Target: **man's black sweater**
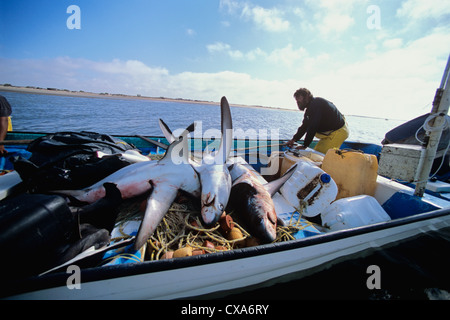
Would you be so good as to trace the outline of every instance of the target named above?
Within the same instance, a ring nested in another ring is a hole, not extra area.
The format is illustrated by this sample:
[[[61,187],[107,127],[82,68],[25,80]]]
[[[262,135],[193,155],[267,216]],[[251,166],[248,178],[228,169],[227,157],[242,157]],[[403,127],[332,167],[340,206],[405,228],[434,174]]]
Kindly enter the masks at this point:
[[[299,140],[306,132],[306,136],[304,140],[304,146],[308,147],[311,143],[316,133],[326,134],[339,129],[345,124],[345,119],[333,103],[325,99],[318,97],[312,99],[306,108],[302,125],[298,128],[297,133],[293,136],[294,141]]]

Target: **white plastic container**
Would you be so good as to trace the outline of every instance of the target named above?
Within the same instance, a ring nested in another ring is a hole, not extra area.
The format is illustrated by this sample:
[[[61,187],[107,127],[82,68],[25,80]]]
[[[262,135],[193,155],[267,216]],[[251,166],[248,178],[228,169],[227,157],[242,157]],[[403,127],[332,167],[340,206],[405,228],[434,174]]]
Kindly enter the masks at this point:
[[[302,214],[307,217],[313,217],[324,211],[336,197],[338,190],[336,183],[332,180],[330,176],[317,166],[309,161],[303,161],[301,160],[297,162],[297,168],[293,174],[280,189],[280,191],[283,196],[292,206],[298,210],[303,210]]]
[[[308,160],[313,163],[317,165],[321,165],[325,155],[310,148],[307,148],[303,150],[297,150],[293,151],[289,150],[285,151],[282,158],[281,166],[280,175],[282,175],[294,164],[301,160]]]
[[[366,195],[360,195],[341,199],[340,199],[331,204],[321,215],[323,226],[328,228],[332,231],[342,230],[352,228],[358,227],[391,220],[390,216],[384,210],[374,197]]]

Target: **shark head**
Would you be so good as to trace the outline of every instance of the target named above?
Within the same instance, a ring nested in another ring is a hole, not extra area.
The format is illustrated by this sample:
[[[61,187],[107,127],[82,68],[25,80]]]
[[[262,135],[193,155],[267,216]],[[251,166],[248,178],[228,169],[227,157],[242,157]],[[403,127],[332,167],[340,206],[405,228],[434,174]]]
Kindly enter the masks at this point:
[[[200,179],[201,187],[201,214],[203,221],[207,226],[217,222],[224,211],[227,205],[230,193],[232,181],[226,165],[211,164],[203,164],[195,167]]]
[[[264,243],[269,243],[274,241],[276,237],[277,221],[277,216],[272,197],[291,176],[295,172],[296,164],[291,168],[281,177],[269,183],[262,184],[250,170],[249,165],[244,165],[239,163],[235,163],[229,167],[233,183],[230,197],[230,201],[235,210],[237,210],[247,225],[248,229],[252,235],[258,238]]]
[[[276,236],[277,221],[277,217],[272,199],[270,195],[261,183],[251,174],[245,174],[234,181],[230,196],[230,203],[231,207],[242,220],[247,228],[251,235],[259,239],[263,243],[269,243],[275,240]]]
[[[231,116],[230,107],[226,97],[221,97],[221,131],[222,137],[219,149],[214,156],[210,153],[205,152],[201,164],[194,161],[190,161],[192,166],[198,174],[201,185],[201,213],[204,223],[208,225],[214,224],[221,216],[227,205],[231,190],[231,177],[226,164],[233,142],[232,120]],[[176,139],[168,126],[162,119],[159,119],[159,124],[162,131],[167,140],[171,143]],[[187,131],[191,132],[195,129],[189,127]]]
[[[211,225],[218,221],[224,210],[227,205],[231,190],[232,180],[226,164],[231,148],[233,140],[232,123],[230,108],[226,97],[222,97],[221,102],[221,132],[222,136],[220,146],[218,151],[214,156],[211,154],[204,154],[203,158],[203,162],[198,171],[202,187],[201,196],[201,202],[202,206],[201,213],[204,224]]]
[[[272,242],[276,239],[277,217],[274,206],[273,202],[269,194],[267,192],[256,195],[253,199],[252,204],[249,209],[251,213],[250,216],[250,228],[260,239],[263,243],[267,243]]]

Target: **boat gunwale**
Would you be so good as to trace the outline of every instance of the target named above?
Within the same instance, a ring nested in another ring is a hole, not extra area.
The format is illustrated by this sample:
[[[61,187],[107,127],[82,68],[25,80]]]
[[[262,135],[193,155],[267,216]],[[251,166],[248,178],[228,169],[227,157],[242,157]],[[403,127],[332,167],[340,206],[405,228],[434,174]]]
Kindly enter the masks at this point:
[[[239,259],[250,258],[313,246],[362,235],[415,223],[438,218],[450,215],[450,208],[444,208],[411,216],[360,227],[326,233],[304,238],[283,242],[273,243],[221,252],[175,259],[139,262],[116,265],[94,267],[81,269],[81,278],[83,283],[116,279],[131,276],[135,276],[211,264],[231,261]],[[68,278],[70,274],[62,272],[51,273],[41,276],[35,276],[16,283],[13,292],[5,293],[9,296],[30,292],[66,286]],[[406,240],[410,237],[403,239],[401,240]]]
[[[159,140],[168,141],[164,136],[153,135],[149,135],[127,134],[106,134],[112,137],[120,139],[122,138],[129,139],[140,139],[143,143],[147,145],[151,145],[152,143],[139,137],[141,136],[149,139]],[[33,140],[47,135],[54,134],[54,132],[42,132],[20,131],[12,131],[7,133],[5,141],[12,141],[11,136],[18,135],[31,135]],[[253,143],[257,142],[256,147],[268,147],[275,146],[267,143],[265,144],[259,144],[260,139],[247,137],[243,138],[238,138],[234,137],[233,140],[236,141],[248,141]],[[350,140],[343,143],[358,146],[368,146],[372,145],[377,147],[381,147],[383,145],[380,143],[371,143],[355,141],[350,141]],[[208,142],[214,141],[216,139],[213,137],[210,138],[206,137],[190,137],[189,140],[200,140]],[[268,139],[266,141],[271,141],[272,142],[277,141],[280,145],[287,143],[290,139],[278,139],[274,140]],[[314,147],[318,140],[313,140],[310,147]],[[92,132],[90,131],[59,131],[62,132]],[[11,144],[7,147],[13,147],[17,145]],[[155,150],[157,147],[155,144]]]

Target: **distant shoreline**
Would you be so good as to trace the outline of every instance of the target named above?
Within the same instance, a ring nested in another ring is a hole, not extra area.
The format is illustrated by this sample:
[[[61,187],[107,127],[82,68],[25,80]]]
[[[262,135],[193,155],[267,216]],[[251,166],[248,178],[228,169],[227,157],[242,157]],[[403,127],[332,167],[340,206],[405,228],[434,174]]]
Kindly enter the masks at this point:
[[[92,98],[124,100],[140,100],[168,102],[172,102],[209,105],[215,105],[219,106],[220,102],[187,99],[177,98],[178,99],[162,97],[150,97],[138,95],[135,96],[123,94],[97,93],[81,91],[71,91],[66,89],[48,88],[42,88],[29,86],[23,87],[24,86],[4,85],[0,85],[0,91],[17,92],[17,93],[34,94],[50,95],[71,97]],[[297,109],[280,108],[264,106],[235,104],[229,104],[233,107],[237,107],[259,109],[263,109],[298,112]],[[358,115],[344,115],[346,116],[366,118],[377,119],[407,121],[400,119],[390,119],[378,117]]]
[[[5,91],[31,94],[54,95],[59,96],[74,97],[89,98],[112,99],[138,100],[161,101],[170,102],[187,103],[209,105],[220,105],[219,102],[196,100],[186,99],[179,99],[160,97],[150,97],[138,95],[135,96],[122,94],[98,93],[79,91],[72,91],[64,89],[50,88],[43,88],[27,86],[28,87],[8,85],[0,85],[0,91]],[[293,109],[287,109],[271,107],[234,104],[230,104],[230,106],[237,107],[251,108],[294,111]]]

